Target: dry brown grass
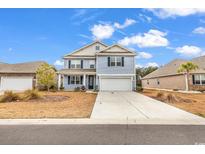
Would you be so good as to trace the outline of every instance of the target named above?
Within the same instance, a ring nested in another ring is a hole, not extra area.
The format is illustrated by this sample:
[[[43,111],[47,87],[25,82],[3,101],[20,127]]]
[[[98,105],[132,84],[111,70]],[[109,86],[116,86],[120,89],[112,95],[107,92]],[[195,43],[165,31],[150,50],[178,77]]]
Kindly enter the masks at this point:
[[[173,92],[164,91],[152,90],[145,90],[141,93],[147,96],[151,97],[158,100],[166,102],[166,103],[174,106],[192,113],[199,115],[203,117],[205,117],[205,95],[204,93],[196,94]],[[164,98],[162,99],[161,97],[157,97],[159,92],[162,93],[163,93]]]
[[[44,96],[54,96],[52,97],[47,97],[53,99],[53,97],[58,96],[66,96],[67,98],[62,101],[58,102],[54,101],[47,101],[47,102],[36,100],[31,101],[27,102],[16,102],[4,103],[0,103],[0,117],[1,119],[10,118],[16,118],[14,119],[21,118],[89,118],[93,108],[95,102],[96,96],[96,94],[87,93],[83,92],[59,92],[51,93],[53,92],[46,93],[48,92],[42,92],[41,95]]]

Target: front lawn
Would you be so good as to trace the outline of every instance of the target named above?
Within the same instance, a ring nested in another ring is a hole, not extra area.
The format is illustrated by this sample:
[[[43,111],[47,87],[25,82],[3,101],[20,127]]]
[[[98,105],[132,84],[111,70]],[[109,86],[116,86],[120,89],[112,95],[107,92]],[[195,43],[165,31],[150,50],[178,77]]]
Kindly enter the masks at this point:
[[[145,89],[147,90],[143,90],[142,94],[164,102],[168,104],[176,107],[181,109],[192,113],[200,116],[205,117],[205,93],[185,93],[166,91],[153,90],[149,90]]]
[[[96,94],[81,92],[41,92],[42,97],[37,99],[26,101],[11,102],[5,103],[0,103],[0,118],[2,119],[9,118],[7,119],[28,118],[89,118],[91,114],[95,101],[97,95]]]

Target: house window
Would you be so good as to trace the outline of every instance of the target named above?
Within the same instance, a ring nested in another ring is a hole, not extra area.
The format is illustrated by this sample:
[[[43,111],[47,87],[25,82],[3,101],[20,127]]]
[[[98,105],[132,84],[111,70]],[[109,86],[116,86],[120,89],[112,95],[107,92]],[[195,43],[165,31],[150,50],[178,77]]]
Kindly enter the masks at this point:
[[[89,66],[91,69],[95,68],[95,60],[90,60],[89,62]]]
[[[75,82],[76,84],[80,84],[80,76],[76,76],[76,81]]]
[[[159,86],[160,82],[159,79],[157,79],[157,83]]]
[[[201,75],[201,81],[202,85],[205,85],[205,74]]]
[[[110,66],[115,66],[115,57],[110,57]]]
[[[205,74],[197,74],[193,75],[193,84],[196,85],[205,85]]]
[[[149,85],[149,80],[147,80],[147,85]]]
[[[75,76],[70,76],[70,82],[71,84],[75,84]]]
[[[96,48],[95,46],[96,50],[100,50],[100,46],[96,46]]]
[[[116,57],[116,66],[122,66],[122,58],[120,57]]]
[[[75,69],[76,68],[81,68],[81,61],[79,60],[71,60],[71,68]]]
[[[112,56],[111,58],[110,56],[110,66],[122,66],[122,57],[116,57]]]
[[[70,76],[70,84],[74,84],[73,85],[77,84],[81,84],[83,79],[82,76]],[[69,82],[68,83],[69,85]]]

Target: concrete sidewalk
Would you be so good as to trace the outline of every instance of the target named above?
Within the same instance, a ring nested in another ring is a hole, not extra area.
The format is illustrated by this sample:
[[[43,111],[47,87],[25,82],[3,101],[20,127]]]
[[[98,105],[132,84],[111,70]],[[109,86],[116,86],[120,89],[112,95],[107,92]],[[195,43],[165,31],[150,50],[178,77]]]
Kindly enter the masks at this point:
[[[134,125],[142,125],[140,124],[149,125],[205,125],[205,120],[194,120],[196,121],[190,120],[172,120],[154,119],[129,119],[125,120],[121,119],[90,119],[86,118],[84,119],[0,119],[0,125],[74,125],[72,124],[79,125],[83,125],[104,124],[113,125],[111,124]]]
[[[190,121],[205,121],[205,118],[200,117],[191,113],[185,111],[169,105],[159,101],[143,95],[135,92],[99,92],[96,101],[91,117],[93,119],[125,119],[146,120],[156,120],[156,119],[164,121],[174,120],[179,121],[187,120]]]

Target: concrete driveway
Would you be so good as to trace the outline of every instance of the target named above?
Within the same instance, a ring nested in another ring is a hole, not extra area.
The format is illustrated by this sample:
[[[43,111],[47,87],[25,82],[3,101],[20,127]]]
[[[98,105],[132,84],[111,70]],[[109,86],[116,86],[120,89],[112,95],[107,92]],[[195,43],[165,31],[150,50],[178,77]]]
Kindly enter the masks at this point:
[[[99,92],[97,97],[96,100],[94,108],[92,112],[91,117],[93,119],[146,119],[150,119],[155,120],[159,119],[164,120],[199,120],[204,121],[205,119],[196,115],[190,113],[179,109],[156,100],[138,93],[134,92]]]

